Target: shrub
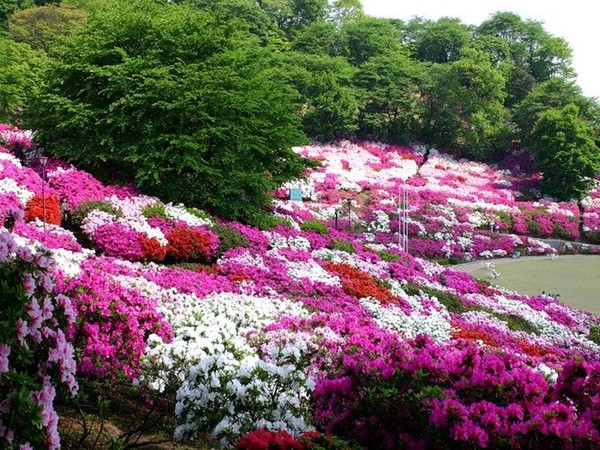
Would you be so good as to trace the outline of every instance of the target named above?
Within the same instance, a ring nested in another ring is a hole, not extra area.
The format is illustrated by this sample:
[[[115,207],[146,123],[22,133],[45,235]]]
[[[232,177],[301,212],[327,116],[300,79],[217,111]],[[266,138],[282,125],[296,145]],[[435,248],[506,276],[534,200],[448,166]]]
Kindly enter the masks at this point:
[[[587,338],[588,339],[597,344],[600,345],[600,327],[592,327]]]
[[[350,242],[343,239],[338,238],[334,238],[331,242],[332,249],[340,251],[343,251],[350,254],[355,254],[356,250],[353,244]]]
[[[92,200],[83,202],[76,207],[72,212],[72,220],[73,226],[80,228],[85,218],[91,211],[95,210],[99,210],[113,215],[118,218],[122,216],[122,212],[113,206],[110,202],[102,200]]]
[[[45,220],[46,223],[57,225],[61,225],[61,213],[58,196],[54,195],[36,195],[28,201],[25,212],[25,221],[29,222],[36,219]]]
[[[316,220],[308,220],[299,225],[302,231],[314,231],[322,235],[326,235],[330,232],[328,228],[322,221]]]
[[[463,304],[459,296],[456,295],[449,292],[442,291],[437,289],[421,285],[416,285],[409,282],[404,288],[405,292],[410,295],[420,295],[421,292],[431,297],[436,297],[439,302],[446,307],[449,312],[460,313],[464,312],[468,310]]]
[[[175,226],[166,236],[168,243],[167,248],[166,257],[172,261],[178,262],[187,261],[191,262],[195,261],[210,262],[216,255],[219,244],[217,236],[209,230],[184,226]]]
[[[118,222],[114,222],[99,226],[96,230],[93,238],[97,249],[109,256],[122,258],[131,261],[139,261],[143,255],[141,240],[141,235],[137,231],[130,229]]]
[[[7,449],[56,449],[61,447],[58,432],[58,416],[54,408],[55,396],[61,397],[68,391],[72,394],[76,393],[74,349],[66,337],[65,329],[77,319],[69,298],[56,293],[51,273],[53,262],[49,253],[39,253],[32,259],[30,249],[17,246],[11,234],[1,233],[0,239],[0,348],[0,448]]]
[[[250,242],[242,233],[226,225],[216,223],[210,228],[215,232],[219,239],[219,243],[218,254],[220,255],[230,249],[242,247],[250,247]]]
[[[274,216],[270,214],[264,213],[265,214],[260,214],[250,221],[250,224],[258,228],[263,231],[266,231],[272,228],[282,225],[289,225],[289,221],[286,219]]]
[[[160,262],[164,260],[167,251],[167,247],[160,244],[160,242],[155,238],[149,238],[145,236],[141,236],[141,241],[140,239],[142,255],[142,260],[147,261],[151,261]]]
[[[391,252],[383,251],[379,251],[378,253],[382,260],[388,262],[398,261],[401,257],[400,255]]]
[[[186,210],[189,213],[201,219],[207,220],[213,222],[215,221],[214,217],[207,213],[206,212],[194,207],[187,207]]]
[[[159,217],[165,219],[167,218],[166,214],[165,205],[159,202],[151,204],[143,208],[142,212],[143,216],[149,219],[153,217]]]

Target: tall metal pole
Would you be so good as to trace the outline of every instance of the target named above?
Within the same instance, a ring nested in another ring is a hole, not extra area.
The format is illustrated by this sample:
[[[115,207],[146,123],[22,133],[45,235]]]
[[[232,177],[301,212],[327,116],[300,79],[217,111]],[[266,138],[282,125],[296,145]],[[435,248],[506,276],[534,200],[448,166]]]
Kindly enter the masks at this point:
[[[352,199],[350,198],[347,199],[348,205],[348,232],[351,233],[351,205]]]
[[[406,187],[406,183],[404,180],[403,184],[398,186],[398,216],[399,220],[398,239],[398,244],[400,249],[405,252],[408,252],[408,191]]]
[[[44,234],[45,236],[46,228],[46,204],[45,191],[46,175],[45,171],[48,158],[40,155],[39,160],[42,167],[42,191],[43,213],[43,228]]]

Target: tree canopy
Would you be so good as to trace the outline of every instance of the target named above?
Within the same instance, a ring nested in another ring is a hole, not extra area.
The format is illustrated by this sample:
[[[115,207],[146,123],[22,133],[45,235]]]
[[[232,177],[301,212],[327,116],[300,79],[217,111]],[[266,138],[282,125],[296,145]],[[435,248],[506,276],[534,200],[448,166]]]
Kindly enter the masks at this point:
[[[254,216],[268,202],[266,193],[280,181],[301,173],[303,165],[289,150],[307,138],[318,141],[337,139],[370,139],[394,143],[424,142],[481,160],[500,153],[511,141],[520,142],[522,149],[533,151],[533,128],[545,111],[573,103],[579,107],[578,118],[593,128],[594,139],[600,143],[600,105],[596,99],[585,97],[576,83],[569,44],[547,32],[541,22],[525,19],[511,12],[498,12],[478,26],[463,24],[459,19],[446,17],[433,21],[415,17],[408,22],[366,16],[358,0],[64,0],[59,7],[40,0],[9,0],[0,9],[7,31],[1,43],[3,68],[0,90],[1,113],[8,121],[29,117],[29,124],[39,129],[38,140],[50,150],[101,171],[110,166],[110,176],[134,179],[144,189],[203,206],[232,217]],[[186,177],[200,188],[176,187]],[[202,185],[201,174],[214,180],[215,186]],[[232,176],[218,178],[228,170]],[[245,183],[230,181],[246,177]]]
[[[178,5],[158,4],[150,0],[115,4],[112,9],[94,13],[81,31],[73,36],[53,60],[40,96],[28,114],[29,124],[39,131],[39,140],[57,156],[76,162],[89,169],[109,173],[114,177],[132,178],[146,192],[159,195],[166,200],[204,207],[224,216],[250,221],[256,220],[270,199],[268,194],[282,182],[301,175],[304,168],[304,161],[291,150],[292,146],[304,142],[299,115],[293,100],[293,91],[275,76],[269,52],[255,43],[255,38],[244,30],[219,21],[213,14]]]
[[[594,142],[594,133],[591,127],[584,121],[578,117],[579,110],[577,106],[570,104],[561,109],[551,109],[541,115],[534,128],[531,141],[537,164],[543,173],[543,179],[541,185],[543,192],[560,200],[581,199],[594,187],[596,173],[600,172],[600,150]]]

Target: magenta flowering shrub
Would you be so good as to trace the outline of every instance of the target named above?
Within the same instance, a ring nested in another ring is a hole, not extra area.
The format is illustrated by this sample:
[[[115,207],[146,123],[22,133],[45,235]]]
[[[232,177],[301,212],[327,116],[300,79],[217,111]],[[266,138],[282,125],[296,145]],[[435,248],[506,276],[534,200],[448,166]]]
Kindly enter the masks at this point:
[[[65,334],[66,328],[74,323],[76,316],[69,298],[55,292],[53,278],[54,262],[46,251],[33,253],[30,248],[17,245],[13,235],[1,232],[0,237],[0,353],[0,448],[7,449],[30,448],[60,449],[60,438],[58,434],[58,416],[54,408],[54,401],[57,396],[76,394],[78,387],[75,378],[74,349]]]
[[[70,168],[65,169],[60,167],[53,171],[49,165],[47,170],[50,186],[60,194],[60,196],[66,198],[67,202],[72,208],[76,208],[79,204],[85,201],[96,200],[102,200],[111,196],[111,191],[104,186],[101,182],[88,173]]]
[[[458,340],[445,345],[436,344],[425,336],[404,343],[391,336],[377,344],[365,336],[356,336],[339,350],[337,363],[329,368],[329,374],[318,383],[314,393],[316,422],[329,432],[354,438],[369,448],[396,448],[418,446],[424,448],[548,448],[568,446],[572,448],[591,448],[600,444],[598,430],[597,393],[592,386],[598,381],[592,370],[598,362],[584,368],[568,362],[564,367],[566,374],[558,391],[526,358],[510,352],[495,351],[470,341]]]
[[[142,250],[141,237],[140,233],[131,229],[119,222],[112,222],[100,226],[96,229],[93,237],[96,247],[107,256],[116,257],[131,261],[137,261],[142,259],[143,254]]]
[[[112,273],[111,265],[115,263],[114,259],[97,258],[83,262],[82,271],[77,277],[66,281],[62,288],[65,293],[71,297],[79,318],[76,324],[69,327],[68,334],[80,356],[78,360],[78,373],[114,380],[118,375],[123,375],[133,380],[140,374],[140,358],[144,355],[148,336],[154,333],[167,342],[170,340],[171,327],[158,311],[158,307],[155,299],[146,297],[137,289],[125,286],[115,279]]]

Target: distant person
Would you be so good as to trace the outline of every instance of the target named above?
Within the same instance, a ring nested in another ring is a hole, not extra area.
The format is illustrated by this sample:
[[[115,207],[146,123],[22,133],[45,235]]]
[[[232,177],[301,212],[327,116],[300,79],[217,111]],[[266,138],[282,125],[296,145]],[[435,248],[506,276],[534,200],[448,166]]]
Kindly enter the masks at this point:
[[[72,219],[70,210],[68,206],[68,204],[65,197],[62,197],[60,202],[61,220],[61,226],[66,229],[70,229],[72,225]]]

